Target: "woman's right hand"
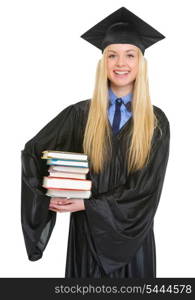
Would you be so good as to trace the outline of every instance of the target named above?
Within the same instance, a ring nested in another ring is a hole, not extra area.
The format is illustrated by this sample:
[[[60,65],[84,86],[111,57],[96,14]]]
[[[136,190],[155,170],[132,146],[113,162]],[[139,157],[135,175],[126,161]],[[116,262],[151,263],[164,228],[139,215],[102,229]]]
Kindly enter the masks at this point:
[[[63,206],[67,204],[71,203],[70,200],[70,199],[63,197],[51,197],[49,206],[49,210],[56,211],[54,212],[59,212],[62,205]]]
[[[71,199],[65,198],[61,198],[63,197],[58,198],[52,197],[50,200],[50,202],[49,209],[55,212],[74,212],[78,211],[85,210],[85,206],[84,199],[80,198],[69,198]]]

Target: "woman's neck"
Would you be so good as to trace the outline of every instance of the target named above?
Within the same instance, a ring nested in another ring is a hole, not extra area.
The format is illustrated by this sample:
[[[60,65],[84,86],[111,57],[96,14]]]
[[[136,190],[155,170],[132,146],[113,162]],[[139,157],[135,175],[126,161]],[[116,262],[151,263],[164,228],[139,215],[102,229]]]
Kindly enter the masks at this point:
[[[133,87],[132,85],[128,86],[120,87],[110,84],[110,87],[115,95],[118,97],[122,97],[127,95],[128,94],[133,92]]]

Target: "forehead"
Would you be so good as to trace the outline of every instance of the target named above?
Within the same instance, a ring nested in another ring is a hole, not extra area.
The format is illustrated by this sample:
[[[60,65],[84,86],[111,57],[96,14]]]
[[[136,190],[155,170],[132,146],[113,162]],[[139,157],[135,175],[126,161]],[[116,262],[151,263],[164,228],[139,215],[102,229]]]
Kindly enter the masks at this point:
[[[118,52],[125,52],[129,51],[136,52],[138,51],[138,48],[135,46],[131,44],[110,44],[108,47],[108,51],[111,52],[109,51]]]

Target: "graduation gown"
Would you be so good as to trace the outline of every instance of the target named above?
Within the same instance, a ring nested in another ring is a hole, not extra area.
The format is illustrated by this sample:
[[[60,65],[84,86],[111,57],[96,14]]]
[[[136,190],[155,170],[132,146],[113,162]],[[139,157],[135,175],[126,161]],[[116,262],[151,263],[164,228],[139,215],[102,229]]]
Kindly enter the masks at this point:
[[[125,156],[127,146],[131,138],[132,118],[128,120],[115,136],[110,125],[113,152],[112,159],[105,163],[104,169],[99,175],[91,170],[87,175],[87,179],[92,180],[92,196],[88,199],[84,199],[85,210],[70,213],[70,221],[65,274],[65,278],[99,278],[103,277],[120,278],[137,278],[156,277],[156,259],[153,226],[155,213],[160,199],[169,155],[169,149],[170,133],[169,122],[164,112],[158,107],[153,105],[154,112],[158,119],[161,130],[157,127],[155,128],[152,143],[152,151],[149,164],[136,172],[128,174]],[[62,111],[32,138],[25,145],[21,153],[22,164],[21,211],[22,228],[28,257],[32,261],[40,259],[49,240],[56,221],[56,212],[48,210],[50,197],[45,195],[46,191],[42,186],[42,177],[48,175],[46,161],[41,159],[42,151],[50,149],[83,153],[83,142],[84,132],[91,100],[88,99],[69,106]]]

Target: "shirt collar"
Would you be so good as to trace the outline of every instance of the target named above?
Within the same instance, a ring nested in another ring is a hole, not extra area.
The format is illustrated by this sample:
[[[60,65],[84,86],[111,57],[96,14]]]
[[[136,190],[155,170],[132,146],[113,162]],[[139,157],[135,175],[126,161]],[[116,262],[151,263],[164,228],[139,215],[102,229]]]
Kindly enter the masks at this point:
[[[110,104],[115,104],[115,101],[118,97],[114,93],[110,87],[108,91],[109,95],[109,98]],[[128,94],[122,97],[121,97],[124,103],[125,104],[126,104],[130,101],[132,100],[133,93],[132,95],[132,93],[128,93]]]

